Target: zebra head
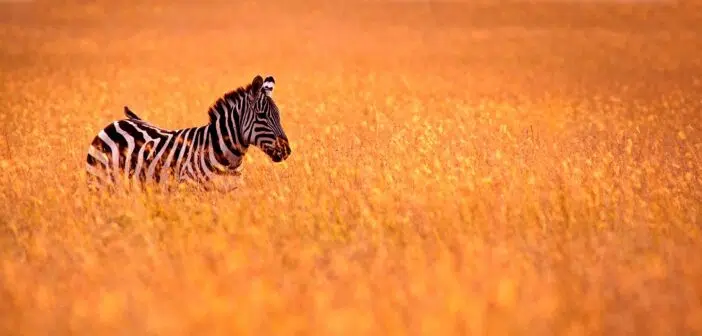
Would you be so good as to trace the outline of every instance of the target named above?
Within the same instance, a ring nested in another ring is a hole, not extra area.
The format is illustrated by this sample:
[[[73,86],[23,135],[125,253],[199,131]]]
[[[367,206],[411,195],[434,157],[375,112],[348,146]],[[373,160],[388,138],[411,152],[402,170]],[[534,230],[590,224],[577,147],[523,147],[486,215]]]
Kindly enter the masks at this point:
[[[280,162],[288,158],[291,152],[287,136],[283,130],[281,123],[279,110],[272,97],[272,93],[275,83],[274,77],[269,76],[264,79],[260,76],[255,76],[250,87],[249,97],[250,101],[249,118],[245,118],[253,121],[245,134],[246,139],[249,144],[253,144],[261,149],[271,158],[273,162]]]

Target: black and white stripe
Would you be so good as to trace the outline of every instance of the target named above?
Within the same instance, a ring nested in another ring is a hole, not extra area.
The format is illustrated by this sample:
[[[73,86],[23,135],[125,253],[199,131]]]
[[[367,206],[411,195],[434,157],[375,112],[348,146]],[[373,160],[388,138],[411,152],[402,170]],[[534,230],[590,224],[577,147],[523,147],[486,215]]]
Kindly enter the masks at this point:
[[[127,118],[110,123],[94,138],[88,150],[86,169],[89,175],[103,182],[113,183],[123,178],[145,182],[159,182],[171,177],[179,182],[188,180],[200,183],[210,181],[215,175],[236,175],[250,144],[260,147],[275,163],[287,159],[291,152],[287,138],[281,125],[279,111],[271,95],[276,80],[270,76],[265,79],[256,75],[251,84],[228,93],[216,101],[209,109],[210,122],[205,126],[175,130],[166,130],[143,120],[126,106],[124,111]]]

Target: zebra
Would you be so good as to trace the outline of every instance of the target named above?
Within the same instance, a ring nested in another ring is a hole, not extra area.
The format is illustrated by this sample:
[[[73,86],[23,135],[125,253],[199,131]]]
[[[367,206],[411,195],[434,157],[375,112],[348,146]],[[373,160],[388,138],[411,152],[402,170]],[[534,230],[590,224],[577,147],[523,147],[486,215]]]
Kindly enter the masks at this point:
[[[253,144],[267,154],[273,162],[282,162],[292,154],[288,139],[281,125],[280,112],[272,97],[275,79],[271,76],[264,78],[258,74],[247,87],[240,87],[223,95],[208,109],[209,123],[203,126],[172,130],[164,129],[142,119],[127,106],[123,109],[126,118],[110,123],[96,135],[88,149],[86,169],[89,177],[101,184],[115,184],[120,178],[144,183],[172,180],[176,182],[189,182],[196,185],[205,185],[217,176],[240,176],[241,166],[249,145]]]

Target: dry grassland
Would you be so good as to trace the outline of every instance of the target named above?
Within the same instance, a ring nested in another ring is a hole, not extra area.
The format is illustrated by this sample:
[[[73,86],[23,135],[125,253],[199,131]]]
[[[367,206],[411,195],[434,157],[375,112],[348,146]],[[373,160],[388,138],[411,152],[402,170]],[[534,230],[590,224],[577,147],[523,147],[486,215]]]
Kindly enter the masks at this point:
[[[406,334],[525,334],[529,335],[702,334],[702,101],[702,42],[700,8],[678,8],[662,5],[591,5],[579,8],[564,4],[517,5],[364,1],[332,3],[212,2],[206,5],[149,1],[141,5],[22,2],[0,2],[0,332],[10,335],[209,334],[317,334],[321,335]],[[276,97],[293,151],[290,160],[276,165],[255,148],[248,153],[245,171],[246,185],[231,193],[204,192],[96,194],[87,191],[83,172],[87,146],[98,130],[121,115],[125,104],[149,121],[170,129],[205,124],[207,107],[223,93],[248,82],[258,73],[277,77]]]

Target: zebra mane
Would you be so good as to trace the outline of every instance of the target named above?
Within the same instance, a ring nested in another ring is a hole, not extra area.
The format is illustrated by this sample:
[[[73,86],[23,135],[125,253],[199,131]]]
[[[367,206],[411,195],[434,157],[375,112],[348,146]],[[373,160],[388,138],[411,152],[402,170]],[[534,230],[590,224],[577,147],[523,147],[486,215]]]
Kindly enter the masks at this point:
[[[229,100],[235,101],[245,96],[249,92],[250,92],[252,88],[252,84],[249,84],[245,87],[240,87],[224,94],[223,96],[219,98],[212,104],[208,110],[209,119],[212,124],[216,119],[216,111],[217,107],[225,104]]]

